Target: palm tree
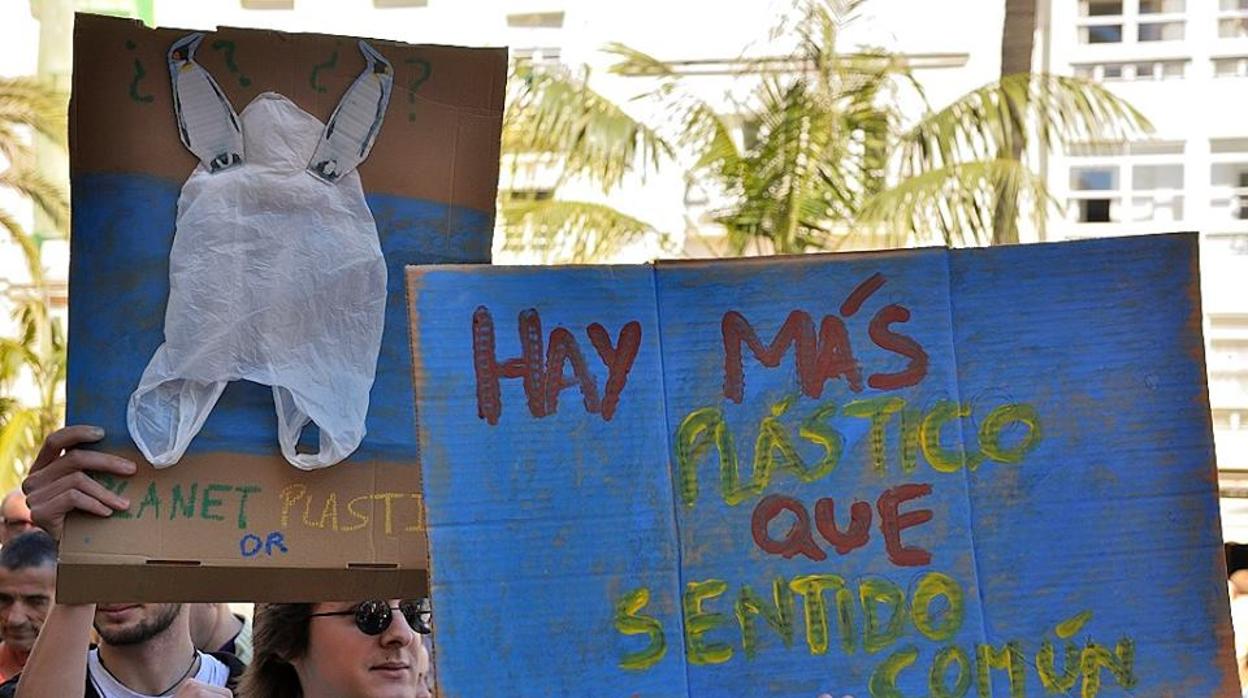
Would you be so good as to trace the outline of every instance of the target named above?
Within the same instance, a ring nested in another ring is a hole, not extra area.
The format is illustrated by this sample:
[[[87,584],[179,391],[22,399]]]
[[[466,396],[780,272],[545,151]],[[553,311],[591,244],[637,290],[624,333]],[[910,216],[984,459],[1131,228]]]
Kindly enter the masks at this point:
[[[1140,113],[1093,82],[1023,71],[1010,74],[910,123],[899,105],[905,91],[923,97],[904,57],[880,51],[840,51],[837,39],[863,0],[807,0],[781,21],[779,31],[796,39],[790,56],[752,62],[760,83],[746,118],[758,127],[754,143],[737,144],[728,121],[689,89],[683,78],[662,61],[617,43],[606,49],[619,58],[613,72],[651,77],[658,86],[643,96],[667,116],[666,125],[647,128],[612,111],[613,117],[630,128],[602,129],[618,143],[653,143],[651,165],[666,164],[669,151],[689,167],[691,177],[714,186],[725,202],[714,217],[726,230],[731,252],[796,253],[837,248],[845,244],[897,245],[938,242],[949,245],[989,244],[1015,238],[1021,220],[1040,221],[1053,203],[1042,180],[1018,158],[1030,143],[1045,149],[1062,142],[1120,140],[1152,128]],[[536,143],[539,135],[528,131],[546,122],[526,115],[533,103],[578,125],[577,134],[595,134],[594,117],[605,105],[578,111],[577,91],[533,81],[520,87],[525,100],[512,103],[518,115],[508,124]],[[621,173],[637,163],[636,150],[610,150],[584,135],[546,144],[549,155],[559,155],[558,146],[582,170]],[[610,229],[577,230],[598,240],[610,239]],[[610,152],[621,156],[608,163]],[[573,221],[562,232],[576,229]]]
[[[22,251],[30,279],[29,284],[13,284],[3,291],[18,327],[16,336],[0,338],[0,492],[15,486],[45,436],[63,422],[63,404],[59,393],[65,377],[66,355],[65,337],[59,322],[49,314],[49,298],[37,241],[13,215],[0,209],[0,228]],[[68,203],[62,190],[38,172],[28,134],[34,131],[63,147],[66,140],[66,96],[49,89],[33,78],[0,79],[0,167],[0,185],[32,200],[63,235],[68,229]],[[32,404],[25,403],[12,395],[22,383],[33,387],[38,399]]]
[[[499,207],[503,234],[529,248],[543,250],[543,261],[584,261],[608,255],[630,242],[656,232],[650,224],[599,203],[534,196],[520,171],[543,167],[554,170],[553,190],[572,179],[581,178],[599,186],[605,194],[620,185],[628,173],[640,170],[642,174],[672,156],[672,147],[653,130],[589,87],[589,70],[577,76],[563,66],[517,63],[508,81],[508,106],[504,118],[502,142],[503,162]]]

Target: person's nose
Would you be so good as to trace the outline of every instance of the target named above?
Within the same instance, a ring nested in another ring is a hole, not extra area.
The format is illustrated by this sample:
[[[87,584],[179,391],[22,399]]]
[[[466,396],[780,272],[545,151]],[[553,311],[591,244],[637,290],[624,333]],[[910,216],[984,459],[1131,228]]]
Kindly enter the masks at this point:
[[[23,603],[19,602],[14,602],[3,610],[5,625],[11,627],[16,627],[27,623],[29,619],[29,614]]]
[[[407,646],[412,644],[418,636],[416,632],[408,623],[404,615],[398,611],[392,611],[393,615],[390,623],[379,639],[384,646]]]

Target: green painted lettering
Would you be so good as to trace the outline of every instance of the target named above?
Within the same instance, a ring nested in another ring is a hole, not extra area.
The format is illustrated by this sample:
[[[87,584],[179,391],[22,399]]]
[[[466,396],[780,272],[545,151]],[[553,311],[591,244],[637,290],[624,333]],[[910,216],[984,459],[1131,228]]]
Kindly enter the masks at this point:
[[[212,512],[215,508],[223,504],[223,500],[212,497],[214,492],[229,492],[233,490],[233,486],[217,483],[207,485],[204,489],[201,504],[201,518],[208,520],[225,520],[223,515]]]
[[[971,415],[972,409],[969,404],[962,404],[952,401],[943,400],[938,402],[924,418],[920,426],[920,444],[925,457],[933,469],[947,473],[958,472],[965,464],[973,471],[982,459],[982,455],[966,456],[961,437],[962,431],[958,430],[958,450],[947,450],[942,444],[942,433],[945,425]]]
[[[625,635],[646,635],[649,639],[648,646],[638,651],[627,653],[621,658],[619,665],[622,669],[639,671],[647,669],[659,662],[665,655],[667,647],[661,623],[655,618],[638,613],[648,604],[650,596],[649,589],[642,587],[625,594],[618,602],[615,609],[614,624],[617,631]]]
[[[1128,638],[1123,638],[1116,645],[1115,650],[1112,654],[1105,646],[1090,642],[1083,649],[1080,661],[1083,678],[1081,689],[1081,698],[1097,698],[1101,685],[1101,668],[1107,668],[1119,686],[1129,691],[1135,688],[1137,681],[1133,671],[1134,661],[1134,642]]]
[[[964,617],[965,608],[963,591],[958,583],[950,576],[937,572],[929,572],[922,577],[916,586],[911,603],[911,616],[917,630],[929,639],[939,642],[952,638],[961,627]],[[947,605],[939,619],[933,618],[931,604],[938,597],[944,597]]]
[[[898,674],[904,669],[915,662],[919,653],[915,646],[906,646],[891,655],[875,669],[869,680],[868,687],[869,694],[873,698],[906,698],[896,686]]]
[[[711,579],[710,580],[689,582],[683,595],[682,604],[685,620],[685,643],[687,660],[690,664],[699,665],[720,664],[726,662],[731,658],[733,651],[729,645],[722,643],[706,643],[702,635],[711,630],[726,623],[727,619],[723,613],[709,613],[703,611],[703,604],[706,600],[720,596],[727,590],[727,584],[723,580]]]
[[[969,690],[971,685],[972,670],[969,658],[961,648],[950,645],[939,651],[933,661],[929,678],[929,686],[931,698],[963,698]],[[948,686],[947,678],[949,668],[956,663],[957,669],[957,677],[951,690]]]
[[[875,653],[886,648],[900,638],[906,614],[905,595],[901,588],[891,581],[880,577],[868,577],[859,582],[859,594],[864,620],[863,642],[866,652]],[[881,605],[890,612],[887,624],[882,623],[879,614]]]
[[[835,590],[835,601],[837,608],[838,623],[843,649],[848,655],[854,652],[854,626],[852,609],[854,604],[852,592],[846,587],[843,576],[827,574],[817,574],[795,577],[790,583],[790,588],[803,597],[807,644],[812,655],[821,655],[827,652],[829,644],[828,621],[823,595],[824,590]]]
[[[1069,694],[1078,679],[1081,668],[1081,649],[1076,643],[1070,642],[1065,643],[1065,662],[1061,673],[1056,668],[1055,648],[1051,640],[1045,639],[1036,655],[1035,666],[1042,686],[1050,693]]]
[[[189,519],[194,518],[196,506],[198,502],[198,483],[191,483],[189,486],[189,494],[184,497],[181,483],[172,486],[171,495],[170,520],[176,519],[179,513],[185,518]]]
[[[795,604],[791,589],[783,578],[777,576],[773,583],[773,600],[771,604],[758,597],[749,586],[741,586],[739,597],[735,605],[735,612],[741,631],[742,647],[747,659],[752,659],[756,656],[757,638],[754,622],[754,616],[761,615],[769,626],[780,636],[786,648],[792,646],[793,638],[793,624]]]
[[[837,467],[844,448],[844,439],[840,432],[827,424],[827,420],[834,416],[837,410],[835,403],[826,403],[817,408],[799,427],[799,437],[823,447],[824,456],[806,472],[804,482],[812,482],[828,475]]]
[[[869,440],[872,465],[880,475],[886,473],[886,428],[893,415],[904,407],[906,401],[897,397],[880,397],[854,401],[846,404],[844,410],[846,416],[862,418],[870,420]]]
[[[154,509],[154,517],[160,519],[160,501],[155,482],[151,482],[148,487],[144,497],[135,516],[136,519],[141,519],[145,511],[150,507]]]
[[[1020,463],[1022,458],[1037,445],[1041,437],[1041,431],[1037,414],[1033,406],[1025,404],[1006,404],[998,407],[989,413],[980,426],[979,433],[980,449],[985,456],[997,462],[1012,464]],[[1006,448],[1001,443],[1001,433],[1009,425],[1016,422],[1020,423],[1027,429],[1026,434],[1013,448]]]
[[[1025,661],[1022,657],[1020,643],[1012,640],[999,649],[985,643],[977,645],[977,693],[980,698],[991,698],[992,694],[991,670],[995,668],[1008,670],[1011,698],[1023,698],[1025,690]]]
[[[245,530],[249,527],[245,509],[248,498],[250,494],[261,492],[263,489],[255,485],[244,485],[235,487],[234,490],[241,494],[240,498],[237,522],[239,530]],[[195,495],[192,494],[192,500]]]

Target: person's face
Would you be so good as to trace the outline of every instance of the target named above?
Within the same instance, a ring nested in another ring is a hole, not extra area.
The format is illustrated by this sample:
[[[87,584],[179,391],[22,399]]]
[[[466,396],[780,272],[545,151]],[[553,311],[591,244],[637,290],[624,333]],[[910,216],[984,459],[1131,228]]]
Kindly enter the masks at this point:
[[[0,636],[15,649],[22,652],[30,651],[49,611],[54,602],[56,570],[55,565],[51,564],[12,570],[0,566]]]
[[[3,527],[0,531],[0,544],[6,543],[21,534],[35,529],[36,527],[31,518],[31,513],[26,504],[25,497],[21,495],[14,495],[7,498],[0,509],[0,513],[3,517]]]
[[[389,626],[378,635],[369,636],[357,628],[353,615],[310,617],[308,646],[304,656],[292,660],[300,679],[305,698],[337,696],[344,698],[426,698],[430,696],[426,681],[429,668],[429,655],[421,639],[398,610],[393,610]],[[312,613],[330,613],[353,610],[358,604],[346,602],[314,604]],[[389,600],[390,607],[398,608],[399,600]]]
[[[182,610],[182,604],[109,604],[96,606],[94,626],[103,642],[115,646],[131,645],[142,643],[166,631],[178,617]]]

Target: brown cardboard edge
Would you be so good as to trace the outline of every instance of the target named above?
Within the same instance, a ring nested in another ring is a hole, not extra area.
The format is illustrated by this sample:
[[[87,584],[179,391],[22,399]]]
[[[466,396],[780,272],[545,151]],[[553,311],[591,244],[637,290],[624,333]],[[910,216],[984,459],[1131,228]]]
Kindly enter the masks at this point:
[[[57,601],[61,603],[129,603],[140,597],[149,602],[293,602],[356,601],[368,598],[420,598],[428,595],[428,580],[424,570],[355,568],[327,569],[149,564],[142,575],[135,575],[133,566],[62,561],[60,571],[71,571],[70,575],[58,574]],[[286,591],[300,585],[306,588],[312,582],[318,588],[317,599],[294,598]]]

